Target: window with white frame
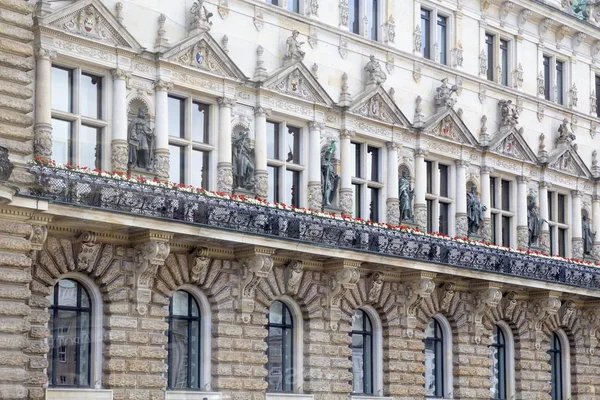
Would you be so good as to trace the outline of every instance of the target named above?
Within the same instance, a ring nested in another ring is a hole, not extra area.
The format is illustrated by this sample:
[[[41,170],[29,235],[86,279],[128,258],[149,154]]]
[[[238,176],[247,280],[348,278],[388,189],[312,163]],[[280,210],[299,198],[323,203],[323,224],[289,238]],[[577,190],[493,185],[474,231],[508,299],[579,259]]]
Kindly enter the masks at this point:
[[[101,74],[91,73],[78,68],[71,68],[53,65],[52,70],[52,95],[51,99],[52,109],[52,157],[57,163],[78,165],[101,169],[105,128],[107,125],[105,103],[104,78]]]
[[[267,121],[267,160],[268,182],[268,200],[271,202],[280,202],[298,207],[300,206],[302,193],[301,188],[304,168],[306,167],[302,164],[301,151],[303,144],[302,128],[281,122]]]
[[[356,310],[352,320],[351,336],[353,387],[353,395],[381,395],[383,390],[382,337],[382,326],[376,310],[368,305]]]
[[[287,304],[281,301],[274,301],[270,307],[268,317],[267,356],[268,360],[267,367],[267,372],[268,390],[279,392],[293,392],[295,387],[294,358],[294,320],[292,313]]]
[[[496,400],[505,400],[514,398],[514,342],[512,333],[509,326],[503,321],[499,321],[493,328],[490,347],[492,362],[492,374],[491,399]]]
[[[175,95],[169,95],[168,100],[169,153],[170,161],[169,177],[171,181],[209,189],[210,184],[209,175],[211,153],[214,148],[210,135],[211,106],[206,102],[198,101],[190,97],[179,97]]]
[[[497,34],[486,32],[485,35],[485,48],[487,60],[487,80],[497,82],[505,86],[509,86],[509,80],[510,76],[509,71],[509,54],[511,42]]]
[[[359,218],[368,219],[372,221],[379,222],[382,216],[380,204],[382,200],[381,196],[383,185],[381,182],[381,148],[370,145],[366,143],[351,142],[351,162],[353,197],[353,201],[354,207],[353,216]]]
[[[566,256],[568,249],[568,235],[569,231],[568,216],[568,202],[569,200],[567,195],[553,191],[548,191],[548,222],[549,230],[550,254],[555,255]]]
[[[297,0],[266,0],[266,3],[281,7],[291,12],[297,13],[301,13],[303,10],[303,1]]]
[[[491,220],[491,239],[494,244],[510,247],[513,229],[513,219],[515,215],[513,203],[512,192],[513,185],[512,181],[495,177],[490,177],[490,184]]]
[[[451,169],[449,165],[443,164],[436,161],[432,161],[426,160],[427,175],[426,188],[427,218],[427,232],[439,232],[445,234],[449,234],[450,220],[450,215],[452,200],[450,197],[450,177]]]
[[[349,28],[350,32],[364,36],[372,40],[380,40],[381,36],[381,29],[380,25],[382,20],[384,2],[380,0],[348,0],[349,12]]]
[[[555,56],[544,54],[543,59],[544,96],[546,100],[553,101],[564,106],[566,95],[566,62]]]
[[[450,325],[446,319],[438,313],[430,319],[425,329],[425,339],[423,340],[425,345],[425,381],[426,397],[431,398],[444,398],[449,396],[452,391],[452,341]]]
[[[421,7],[420,13],[421,31],[421,50],[423,57],[440,63],[446,65],[448,62],[448,46],[450,29],[450,20],[449,16],[435,8]]]
[[[569,342],[567,337],[562,330],[552,332],[550,349],[548,352],[550,355],[551,377],[551,400],[564,400],[569,399],[571,395],[570,390],[570,357]]]

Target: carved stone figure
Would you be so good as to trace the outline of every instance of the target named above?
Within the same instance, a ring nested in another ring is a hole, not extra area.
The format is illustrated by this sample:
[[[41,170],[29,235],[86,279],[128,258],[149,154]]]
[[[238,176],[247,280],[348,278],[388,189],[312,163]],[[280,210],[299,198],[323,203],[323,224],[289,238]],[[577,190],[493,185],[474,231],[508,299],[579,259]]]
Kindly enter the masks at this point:
[[[0,182],[7,181],[10,177],[14,168],[13,163],[9,159],[9,152],[6,147],[0,146]]]
[[[330,145],[323,146],[321,153],[321,164],[322,180],[321,182],[322,186],[323,200],[322,202],[323,206],[331,206],[334,195],[336,192],[340,178],[339,174],[336,173],[334,169],[334,158],[336,147],[336,141],[331,141]]]
[[[208,12],[204,4],[204,0],[195,0],[190,10],[192,18],[192,22],[190,28],[193,29],[201,28],[204,23],[210,25],[213,23],[209,20],[213,16],[213,12]]]
[[[149,118],[146,107],[140,107],[137,116],[133,117],[128,126],[128,166],[130,169],[135,168],[142,168],[150,171],[153,164],[153,158],[155,143],[155,136],[154,131],[151,127]]]
[[[249,133],[247,130],[240,132],[233,138],[232,147],[233,154],[232,157],[233,179],[233,188],[240,188],[248,190],[254,190],[254,152],[250,145]]]
[[[452,108],[456,103],[456,99],[452,98],[452,94],[457,92],[458,88],[459,89],[457,85],[454,85],[451,87],[448,86],[448,79],[444,77],[441,81],[442,84],[436,90],[435,104],[437,109],[441,108],[446,107]]]
[[[570,144],[576,139],[576,135],[572,133],[571,129],[569,126],[569,122],[567,118],[564,118],[561,124],[558,129],[559,136],[556,141],[556,145],[565,144]]]
[[[379,85],[383,84],[386,81],[387,77],[385,73],[382,70],[379,62],[376,60],[374,55],[370,55],[370,61],[366,65],[364,69],[367,73],[366,85],[374,84]]]
[[[528,196],[527,214],[528,218],[528,226],[529,242],[529,246],[538,246],[543,224],[545,221],[539,213],[539,209],[536,205],[536,200],[535,196]]]
[[[292,36],[288,37],[286,41],[286,50],[285,54],[283,58],[286,61],[299,61],[304,60],[305,52],[301,50],[301,45],[305,43],[297,40],[299,33],[296,29],[292,32]]]
[[[475,185],[472,185],[470,190],[467,194],[467,208],[468,230],[468,234],[479,234],[480,230],[483,225],[483,221],[484,217],[483,212],[488,208],[482,205],[477,193],[477,189]]]
[[[582,226],[583,248],[583,255],[592,255],[593,243],[597,232],[592,232],[592,228],[591,223],[587,215],[585,213],[582,217]]]
[[[506,100],[500,100],[499,104],[501,108],[501,116],[502,120],[501,123],[503,127],[512,127],[518,124],[519,114],[517,107],[513,104],[512,100],[504,101]]]
[[[406,171],[402,171],[399,183],[399,195],[400,217],[400,221],[414,221],[414,215],[412,209],[412,202],[414,194],[414,189],[412,189],[410,185],[410,181],[408,175]]]

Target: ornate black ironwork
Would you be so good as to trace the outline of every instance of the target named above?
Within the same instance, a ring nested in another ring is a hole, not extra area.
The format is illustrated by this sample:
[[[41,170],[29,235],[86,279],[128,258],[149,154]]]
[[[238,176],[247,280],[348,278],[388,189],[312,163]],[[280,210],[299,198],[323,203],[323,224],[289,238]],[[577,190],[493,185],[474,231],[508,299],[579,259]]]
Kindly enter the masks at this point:
[[[323,217],[308,215],[261,205],[254,205],[231,200],[147,185],[44,166],[36,165],[30,169],[37,179],[37,187],[30,189],[30,195],[58,203],[131,213],[147,217],[162,218],[221,229],[226,229],[325,246],[386,255],[464,268],[586,288],[600,288],[600,268],[560,260],[556,260],[417,234],[381,228]]]

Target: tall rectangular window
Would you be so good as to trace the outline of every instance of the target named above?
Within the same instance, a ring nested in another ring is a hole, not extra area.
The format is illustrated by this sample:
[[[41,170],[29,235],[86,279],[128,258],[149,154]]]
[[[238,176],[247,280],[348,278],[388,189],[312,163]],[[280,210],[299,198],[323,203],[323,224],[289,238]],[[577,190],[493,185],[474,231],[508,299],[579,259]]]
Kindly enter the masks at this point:
[[[168,99],[168,114],[169,136],[181,138],[185,138],[185,131],[184,127],[185,121],[185,99],[177,98],[179,97],[169,96]]]
[[[487,79],[490,81],[494,81],[494,36],[490,34],[486,33],[485,36],[486,49],[487,61]]]
[[[269,188],[268,190],[269,200],[280,202],[300,208],[302,191],[302,173],[305,168],[301,163],[302,129],[296,126],[289,125],[283,122],[267,121],[267,148],[268,180]]]
[[[349,28],[351,32],[356,34],[360,34],[360,0],[349,0]]]
[[[450,207],[452,203],[450,196],[450,166],[441,164],[436,161],[426,160],[427,176],[427,191],[426,195],[427,213],[427,226],[428,231],[437,231],[445,234],[449,234],[451,222],[450,217]]]
[[[370,39],[374,40],[378,40],[378,27],[379,23],[378,18],[379,9],[378,11],[379,4],[379,0],[366,0],[367,4],[367,13],[368,31],[368,35]]]
[[[350,167],[353,172],[352,179],[352,183],[354,188],[355,212],[356,216],[363,218],[367,218],[378,223],[381,217],[380,206],[381,197],[380,194],[383,187],[380,181],[381,177],[380,168],[380,159],[381,149],[377,147],[362,143],[351,142],[351,151],[353,155]]]
[[[500,39],[500,47],[499,45],[500,52],[501,72],[500,83],[505,86],[508,86],[508,75],[509,69],[508,56],[509,58],[508,51],[508,45],[509,47],[508,40]]]
[[[443,16],[437,15],[437,35],[438,53],[439,63],[446,65],[447,63],[447,18]]]
[[[548,224],[550,236],[550,250],[552,255],[567,256],[568,230],[569,228],[567,217],[568,209],[568,200],[567,195],[555,192],[556,191],[548,191]]]
[[[430,26],[431,11],[425,9],[421,9],[421,48],[422,54],[424,58],[431,59],[431,25]]]
[[[380,217],[379,212],[379,195],[380,189],[378,188],[369,187],[370,202],[369,207],[369,219],[372,221],[379,221]]]
[[[551,100],[550,94],[551,92],[551,85],[550,66],[551,60],[549,56],[544,55],[543,58],[543,66],[544,74],[543,72],[544,86],[544,98],[547,100]]]
[[[556,96],[557,94],[556,103],[563,105],[564,103],[564,63],[560,61],[556,61]]]
[[[511,181],[497,177],[490,177],[490,196],[492,231],[492,240],[494,244],[510,247],[513,234],[513,219],[515,215],[511,200]]]
[[[439,176],[439,195],[444,197],[448,197],[449,189],[449,169],[448,165],[438,164]]]
[[[298,0],[288,0],[288,11],[299,13],[300,11],[300,1]]]

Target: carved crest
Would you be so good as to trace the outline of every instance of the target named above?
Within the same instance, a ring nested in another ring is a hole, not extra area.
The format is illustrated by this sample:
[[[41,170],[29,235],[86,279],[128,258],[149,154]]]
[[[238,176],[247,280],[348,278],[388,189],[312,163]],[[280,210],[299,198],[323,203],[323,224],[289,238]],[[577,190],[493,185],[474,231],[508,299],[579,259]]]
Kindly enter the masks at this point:
[[[264,82],[264,87],[286,95],[292,96],[306,101],[318,103],[329,106],[334,102],[308,69],[302,62],[295,62],[276,71]]]
[[[489,146],[491,152],[524,161],[535,163],[537,159],[536,155],[516,129],[512,128],[511,129],[497,133],[492,139]]]
[[[435,136],[455,142],[476,146],[477,145],[477,141],[471,132],[460,118],[458,113],[450,108],[448,108],[444,111],[436,114],[429,119],[423,126],[422,131],[430,135]]]
[[[396,124],[404,126],[408,126],[409,122],[402,112],[397,106],[388,92],[378,85],[375,89],[364,91],[355,98],[353,103],[349,106],[349,112],[368,118],[374,119],[389,124]]]

